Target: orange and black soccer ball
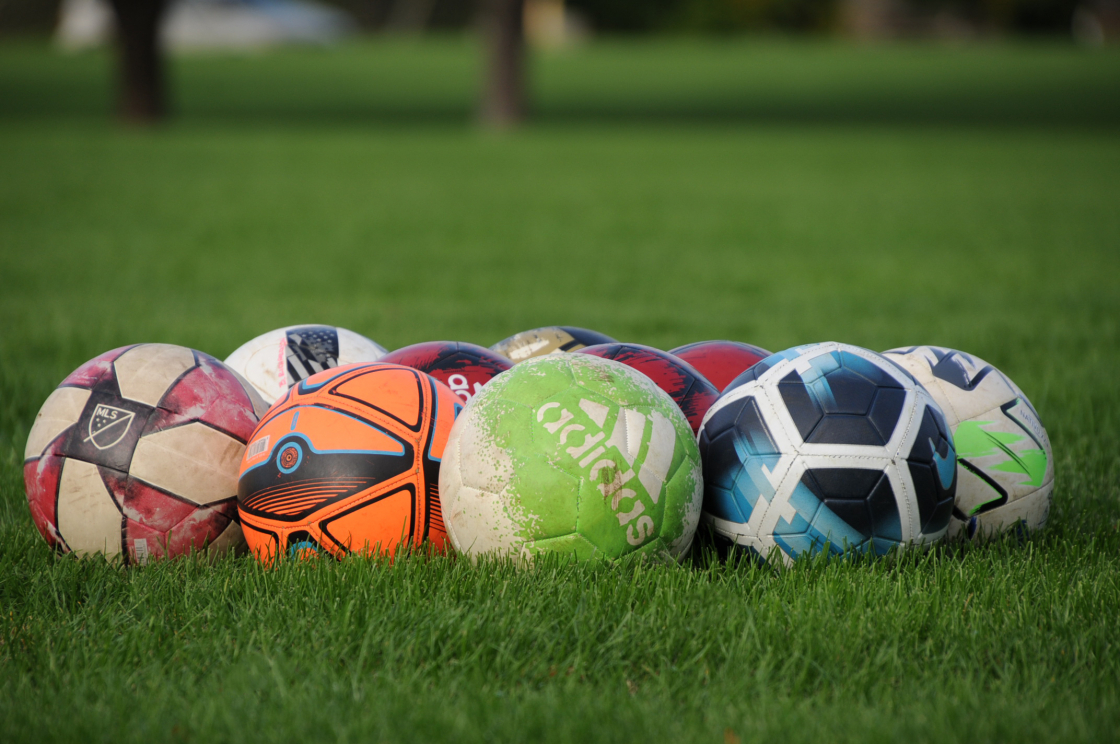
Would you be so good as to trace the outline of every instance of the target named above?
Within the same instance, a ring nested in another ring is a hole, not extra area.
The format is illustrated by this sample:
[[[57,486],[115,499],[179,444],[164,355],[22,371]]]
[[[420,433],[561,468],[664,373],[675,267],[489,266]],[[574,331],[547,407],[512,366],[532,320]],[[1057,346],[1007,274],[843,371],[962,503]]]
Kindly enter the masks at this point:
[[[339,557],[352,553],[392,553],[401,545],[420,546],[426,539],[436,551],[446,550],[447,537],[440,507],[438,477],[441,458],[454,420],[462,407],[459,398],[443,384],[424,373],[395,364],[359,363],[320,372],[294,385],[267,413],[253,434],[241,463],[238,487],[238,509],[249,548],[262,562],[271,563],[279,556],[304,556],[323,552]]]

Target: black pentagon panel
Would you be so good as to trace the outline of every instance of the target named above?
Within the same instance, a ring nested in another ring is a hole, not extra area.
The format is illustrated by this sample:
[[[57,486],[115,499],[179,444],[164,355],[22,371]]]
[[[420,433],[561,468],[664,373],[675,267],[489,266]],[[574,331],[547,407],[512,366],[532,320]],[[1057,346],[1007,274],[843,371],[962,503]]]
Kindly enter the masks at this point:
[[[880,433],[872,424],[870,419],[863,415],[827,415],[822,419],[809,436],[805,438],[805,442],[817,444],[839,444],[881,446],[885,444],[885,440]]]
[[[871,515],[866,501],[862,500],[827,500],[822,502],[838,517],[857,531],[865,539],[870,538]]]
[[[700,436],[706,436],[710,439],[714,438],[733,427],[748,398],[744,398],[724,405],[714,412],[704,425]]]
[[[106,375],[98,384],[87,400],[76,424],[70,427],[61,443],[59,455],[127,473],[136,447],[156,409],[142,403],[121,397],[115,393],[106,391],[115,390],[117,384],[113,375]]]
[[[889,441],[898,423],[906,398],[906,391],[898,388],[878,388],[876,395],[868,414],[868,419],[873,427],[878,431],[883,443]]]
[[[738,432],[732,430],[728,430],[711,439],[707,437],[706,433],[702,433],[699,447],[702,461],[704,484],[730,490],[741,466],[741,461],[736,451],[735,442]]]
[[[952,444],[953,440],[949,433],[949,427],[942,411],[938,408],[930,406],[925,410],[932,418],[937,428],[939,434],[942,439]],[[955,446],[952,448],[955,450]]]
[[[940,499],[929,514],[927,519],[923,519],[921,529],[924,534],[934,534],[944,529],[948,526],[955,504],[955,481],[953,492],[942,490]],[[937,471],[936,466],[930,466],[930,469],[935,475]]]
[[[922,533],[935,533],[947,526],[955,501],[957,482],[957,458],[952,442],[943,434],[944,422],[939,413],[931,407],[926,406],[915,442],[907,460],[915,491],[915,498],[918,504]]]
[[[745,446],[752,456],[777,455],[780,451],[763,419],[757,401],[754,397],[743,398],[745,404],[736,423],[736,428],[742,437],[741,443]]]
[[[868,496],[882,475],[882,471],[874,470],[832,468],[807,471],[801,480],[836,515],[861,534],[864,539],[872,537],[872,516],[867,501]]]
[[[889,477],[882,470],[874,469],[820,468],[807,472],[801,481],[835,514],[866,538],[877,538],[876,549],[879,553],[889,548],[889,543],[901,543],[902,535],[900,514]]]
[[[933,515],[938,506],[936,477],[929,464],[909,463],[909,470],[912,479],[919,508],[919,518],[923,526]]]
[[[943,438],[938,428],[936,419],[931,409],[927,406],[923,411],[920,426],[910,452],[907,456],[908,461],[926,464],[932,464],[937,445]]]
[[[882,478],[883,471],[876,469],[842,468],[818,468],[809,472],[817,485],[818,495],[824,500],[857,500],[862,501],[866,499]]]
[[[872,517],[872,533],[877,538],[889,540],[897,543],[902,541],[902,531],[900,515],[896,498],[888,476],[884,473],[869,497],[867,501]]]
[[[807,440],[824,415],[822,410],[813,397],[797,372],[793,370],[781,380],[778,387],[786,407],[799,431],[802,438]]]
[[[822,406],[826,414],[852,414],[865,415],[870,408],[878,389],[876,384],[846,368],[839,368],[825,374],[823,378],[831,392],[830,396],[821,399]]]
[[[706,482],[705,489],[704,510],[710,515],[729,522],[740,524],[746,523],[749,519],[742,514],[730,489],[723,488]]]

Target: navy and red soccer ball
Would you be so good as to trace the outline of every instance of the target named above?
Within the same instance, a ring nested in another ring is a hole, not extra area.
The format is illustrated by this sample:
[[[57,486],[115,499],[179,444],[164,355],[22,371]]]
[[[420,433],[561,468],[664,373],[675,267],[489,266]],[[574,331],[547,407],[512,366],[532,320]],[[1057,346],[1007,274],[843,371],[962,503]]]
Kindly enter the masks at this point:
[[[720,391],[725,390],[732,380],[763,359],[770,356],[770,352],[753,345],[734,341],[715,340],[692,343],[672,349],[669,353],[689,363]]]
[[[381,358],[380,362],[399,364],[425,373],[445,384],[465,402],[470,400],[487,383],[494,377],[511,368],[514,364],[509,359],[481,346],[463,342],[436,341],[414,344],[394,351]]]
[[[704,415],[719,396],[719,391],[700,373],[688,363],[666,352],[645,345],[620,343],[593,345],[575,352],[613,360],[629,366],[646,375],[673,399],[681,409],[695,434],[698,430]]]

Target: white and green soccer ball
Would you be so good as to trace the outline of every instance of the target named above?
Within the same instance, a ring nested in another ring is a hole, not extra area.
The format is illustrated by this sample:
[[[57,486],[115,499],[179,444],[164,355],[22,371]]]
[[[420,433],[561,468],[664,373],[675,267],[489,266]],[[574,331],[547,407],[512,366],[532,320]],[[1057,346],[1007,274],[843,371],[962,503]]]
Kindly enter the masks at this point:
[[[961,351],[932,346],[918,346],[890,350],[883,353],[913,375],[942,408],[955,440],[958,468],[957,500],[947,537],[987,538],[1012,529],[1036,530],[1046,525],[1054,483],[1054,466],[1051,444],[1037,412],[1024,393],[1001,371],[979,358]]]
[[[447,532],[456,550],[473,558],[487,553],[527,559],[542,553],[560,553],[580,559],[615,559],[634,553],[679,560],[689,551],[700,515],[703,491],[699,452],[686,418],[670,397],[644,375],[618,362],[586,355],[566,354],[530,358],[494,379],[467,403],[451,431],[439,475],[440,498]]]

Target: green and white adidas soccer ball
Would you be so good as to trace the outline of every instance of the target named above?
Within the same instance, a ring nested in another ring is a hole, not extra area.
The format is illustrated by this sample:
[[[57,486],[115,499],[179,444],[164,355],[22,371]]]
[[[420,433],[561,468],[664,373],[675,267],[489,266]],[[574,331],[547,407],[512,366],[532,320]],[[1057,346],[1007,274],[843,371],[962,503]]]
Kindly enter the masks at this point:
[[[439,483],[443,517],[454,548],[467,555],[497,554],[527,559],[546,551],[582,558],[615,559],[634,553],[681,559],[690,547],[700,515],[703,492],[699,452],[687,420],[671,398],[644,375],[620,363],[586,355],[550,355],[527,360],[495,378],[468,403],[452,429],[440,471]]]
[[[941,407],[954,437],[958,466],[957,500],[947,535],[983,539],[1018,527],[1033,531],[1045,525],[1049,513],[1054,482],[1054,466],[1050,441],[1037,413],[1023,392],[1006,376],[987,362],[964,352],[933,346],[921,346],[889,350],[883,353],[913,375]]]

